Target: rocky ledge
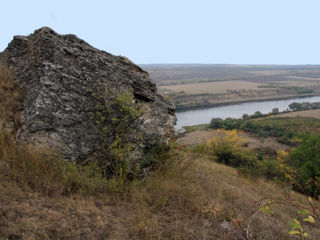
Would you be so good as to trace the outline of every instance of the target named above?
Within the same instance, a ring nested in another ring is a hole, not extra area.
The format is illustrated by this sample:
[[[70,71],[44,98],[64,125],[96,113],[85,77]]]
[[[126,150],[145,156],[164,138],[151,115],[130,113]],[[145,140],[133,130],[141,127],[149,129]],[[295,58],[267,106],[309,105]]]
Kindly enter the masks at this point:
[[[173,127],[176,121],[174,105],[157,93],[156,84],[150,79],[149,74],[125,57],[113,55],[95,48],[73,34],[61,35],[46,26],[27,36],[15,36],[4,52],[0,53],[0,60],[14,71],[16,80],[24,93],[23,110],[21,114],[22,124],[17,132],[17,138],[39,146],[46,145],[61,152],[66,159],[80,161],[98,150],[105,141],[105,138],[115,138],[112,134],[114,127],[111,121],[101,121],[105,126],[96,123],[93,116],[99,111],[99,106],[102,98],[105,105],[116,95],[125,93],[130,96],[130,105],[139,106],[140,113],[128,127],[134,127],[135,131],[128,131],[130,141],[134,143],[135,148],[132,155],[138,154],[144,150],[168,142],[174,131]],[[102,129],[110,134],[103,133]],[[109,115],[106,110],[104,114]]]

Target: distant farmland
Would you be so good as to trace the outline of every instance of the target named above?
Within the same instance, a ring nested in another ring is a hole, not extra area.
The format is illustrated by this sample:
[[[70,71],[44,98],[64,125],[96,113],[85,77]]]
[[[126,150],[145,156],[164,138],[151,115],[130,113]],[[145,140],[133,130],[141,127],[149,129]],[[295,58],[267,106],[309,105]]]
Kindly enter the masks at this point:
[[[152,79],[158,83],[160,92],[171,97],[179,110],[190,108],[210,106],[233,102],[264,100],[301,96],[320,95],[320,66],[314,65],[289,66],[257,65],[221,65],[199,64],[160,64],[158,65],[141,65],[142,68],[150,73]]]
[[[237,80],[249,80],[257,82],[264,82],[277,81],[287,77],[293,77],[297,80],[302,79],[309,78],[309,80],[320,80],[320,65],[245,65],[234,65],[212,64],[153,64],[149,65],[141,65],[142,68],[149,72],[153,80],[162,85],[188,83],[195,82]]]
[[[160,86],[160,90],[164,91],[166,90],[169,92],[176,92],[178,93],[182,91],[186,93],[187,94],[214,94],[227,93],[228,91],[241,90],[258,90],[259,88],[258,87],[262,84],[246,81],[241,80],[237,81],[221,81],[215,82],[195,83],[172,85]]]

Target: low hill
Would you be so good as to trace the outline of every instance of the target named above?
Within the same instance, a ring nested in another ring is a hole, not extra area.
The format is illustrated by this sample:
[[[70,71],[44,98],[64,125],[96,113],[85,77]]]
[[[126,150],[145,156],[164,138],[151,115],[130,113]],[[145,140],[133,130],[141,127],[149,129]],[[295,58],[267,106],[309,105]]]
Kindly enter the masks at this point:
[[[42,175],[32,177],[39,167],[43,165],[41,158],[36,159],[34,154],[29,158],[27,153],[22,153],[26,158],[33,159],[34,167],[28,171],[17,168],[0,172],[0,239],[7,239],[222,239],[292,239],[288,233],[291,229],[289,223],[299,217],[298,210],[311,208],[306,197],[294,192],[290,188],[278,186],[261,178],[250,178],[240,175],[236,169],[212,161],[212,157],[198,150],[181,147],[169,150],[165,155],[157,154],[169,160],[151,175],[143,180],[138,180],[121,185],[121,179],[111,179],[107,181],[96,179],[96,183],[78,172],[71,173],[66,169],[63,176],[70,178],[72,183],[83,184],[82,181],[90,180],[89,191],[81,191],[82,187],[72,193],[60,191],[66,186],[59,185],[58,176],[52,174],[57,167],[52,168]],[[315,224],[302,222],[303,230],[315,239],[319,239],[320,235],[319,223]],[[9,164],[3,158],[5,152],[2,147],[0,165]],[[29,181],[20,181],[27,174]],[[6,154],[10,153],[7,146]],[[14,170],[17,175],[12,175]],[[318,207],[318,202],[313,203]],[[98,184],[98,188],[93,187]]]

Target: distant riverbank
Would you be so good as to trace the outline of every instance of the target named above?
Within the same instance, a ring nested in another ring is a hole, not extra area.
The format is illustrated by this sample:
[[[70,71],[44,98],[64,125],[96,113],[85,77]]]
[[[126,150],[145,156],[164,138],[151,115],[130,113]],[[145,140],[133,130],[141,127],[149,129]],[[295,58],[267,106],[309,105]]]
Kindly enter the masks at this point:
[[[176,112],[183,112],[193,110],[205,109],[217,107],[226,106],[244,103],[255,102],[275,101],[281,100],[305,98],[314,97],[320,96],[319,93],[309,93],[311,94],[295,95],[291,95],[283,96],[268,98],[253,98],[249,99],[237,100],[224,101],[213,103],[205,103],[200,105],[188,106],[176,106]]]
[[[234,104],[223,105],[207,108],[200,108],[177,112],[177,122],[176,129],[179,129],[184,126],[189,126],[193,125],[209,123],[212,118],[219,118],[224,119],[228,117],[236,118],[240,118],[244,114],[252,114],[258,111],[264,114],[271,112],[273,108],[278,108],[280,112],[287,109],[289,104],[293,102],[320,102],[320,96],[309,96],[307,97],[297,97],[285,99],[277,100],[270,100],[266,101],[260,100],[254,101],[250,101]]]

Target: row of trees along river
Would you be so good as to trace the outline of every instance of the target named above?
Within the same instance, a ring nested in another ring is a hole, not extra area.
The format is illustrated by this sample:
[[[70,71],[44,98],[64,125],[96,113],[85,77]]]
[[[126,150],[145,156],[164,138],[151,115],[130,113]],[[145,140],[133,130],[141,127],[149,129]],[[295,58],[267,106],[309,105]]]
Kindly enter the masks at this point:
[[[278,109],[280,112],[288,110],[299,110],[300,107],[306,109],[310,107],[306,105],[292,104],[295,103],[313,103],[320,102],[320,96],[311,97],[290,99],[271,101],[248,102],[237,104],[215,107],[200,109],[195,109],[176,113],[177,117],[177,122],[176,129],[180,129],[184,126],[188,126],[201,124],[205,124],[210,122],[212,118],[219,118],[224,119],[229,118],[241,118],[245,114],[251,115],[257,112],[264,114],[270,113],[274,109]]]

